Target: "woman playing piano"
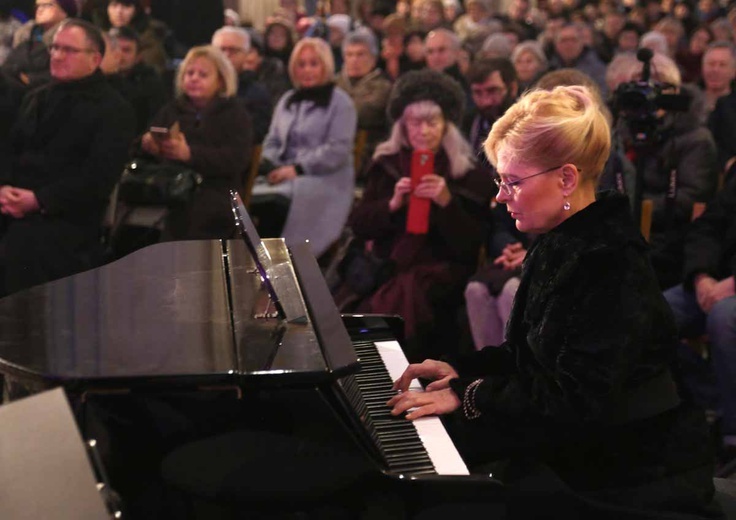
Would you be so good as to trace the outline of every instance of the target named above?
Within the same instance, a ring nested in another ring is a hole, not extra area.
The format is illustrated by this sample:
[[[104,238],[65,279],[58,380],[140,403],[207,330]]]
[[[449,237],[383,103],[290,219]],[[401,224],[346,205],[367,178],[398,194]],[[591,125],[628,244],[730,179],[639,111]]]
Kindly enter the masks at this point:
[[[626,198],[609,192],[596,196],[596,184],[610,150],[609,124],[588,89],[575,86],[528,93],[495,123],[483,148],[498,171],[498,202],[505,204],[520,231],[539,235],[526,256],[504,343],[448,362],[432,360],[410,365],[394,386],[402,392],[387,402],[395,415],[406,413],[409,420],[432,414],[451,414],[449,427],[468,466],[480,470],[500,467],[498,461],[505,458],[508,480],[522,458],[555,473],[568,489],[589,500],[637,510],[706,512],[713,494],[711,458],[705,416],[679,400],[670,371],[676,340],[674,320],[662,296],[648,258],[646,244],[632,219]],[[410,381],[416,377],[432,380],[425,393],[406,391]]]

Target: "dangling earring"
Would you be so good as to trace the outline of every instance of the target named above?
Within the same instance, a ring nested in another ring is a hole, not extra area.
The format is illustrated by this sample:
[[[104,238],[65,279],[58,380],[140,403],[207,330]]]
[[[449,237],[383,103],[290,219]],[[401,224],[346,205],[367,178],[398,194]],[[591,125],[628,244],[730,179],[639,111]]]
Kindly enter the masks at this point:
[[[566,200],[563,205],[563,209],[566,211],[569,211],[571,208],[570,202],[567,200]]]

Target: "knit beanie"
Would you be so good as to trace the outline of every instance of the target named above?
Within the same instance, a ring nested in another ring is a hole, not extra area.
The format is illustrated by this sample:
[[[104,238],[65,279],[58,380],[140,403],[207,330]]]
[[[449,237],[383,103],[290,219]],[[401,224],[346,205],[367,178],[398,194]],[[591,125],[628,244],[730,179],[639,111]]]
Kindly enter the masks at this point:
[[[59,7],[64,10],[68,17],[74,17],[78,16],[78,5],[77,0],[55,0]]]
[[[395,121],[401,117],[406,107],[412,103],[429,100],[435,102],[440,108],[445,119],[459,125],[462,119],[465,102],[465,95],[462,87],[458,82],[446,74],[429,69],[424,69],[408,72],[399,77],[390,94],[388,105],[388,114],[391,120]]]

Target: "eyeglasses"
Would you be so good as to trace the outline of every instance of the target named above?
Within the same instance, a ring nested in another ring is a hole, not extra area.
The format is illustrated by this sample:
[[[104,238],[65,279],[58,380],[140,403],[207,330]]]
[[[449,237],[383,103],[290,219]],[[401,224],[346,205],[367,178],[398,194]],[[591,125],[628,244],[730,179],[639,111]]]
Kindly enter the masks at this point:
[[[92,53],[99,52],[92,49],[81,49],[59,44],[51,44],[49,47],[49,53],[58,53],[66,55],[75,55],[81,53]]]
[[[557,170],[558,169],[565,165],[560,165],[537,173],[530,175],[514,181],[505,182],[500,179],[500,175],[511,175],[509,174],[498,173],[499,177],[494,178],[494,182],[500,190],[502,190],[506,195],[511,196],[512,194],[512,188],[516,189],[520,185],[522,181]]]
[[[219,48],[223,53],[228,54],[235,54],[246,51],[245,50],[245,49],[241,47],[227,46],[220,46]]]

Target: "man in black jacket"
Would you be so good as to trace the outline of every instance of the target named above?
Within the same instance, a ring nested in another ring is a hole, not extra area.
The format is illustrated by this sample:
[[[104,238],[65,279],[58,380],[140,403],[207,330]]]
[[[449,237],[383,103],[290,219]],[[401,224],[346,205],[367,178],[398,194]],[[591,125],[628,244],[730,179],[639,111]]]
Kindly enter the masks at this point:
[[[707,332],[710,347],[711,363],[719,396],[722,440],[726,450],[736,454],[736,293],[734,287],[734,276],[736,272],[736,179],[732,179],[709,205],[703,215],[691,224],[685,239],[685,253],[684,283],[665,291],[664,295],[674,312],[681,337],[696,338]],[[692,389],[700,397],[706,389],[700,384]],[[693,381],[691,373],[684,373],[684,381]]]
[[[109,85],[98,68],[104,53],[104,41],[100,32],[89,23],[79,20],[68,20],[57,32],[50,47],[51,52],[50,69],[53,82],[25,97],[10,139],[9,163],[0,168],[0,296],[97,266],[101,261],[100,223],[112,189],[121,172],[134,131],[132,108]]]

